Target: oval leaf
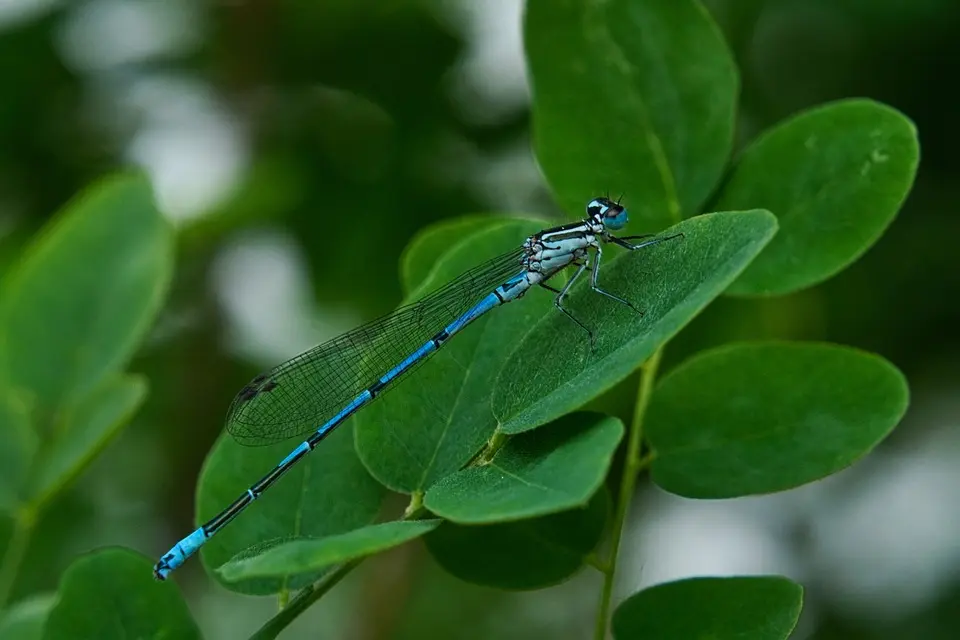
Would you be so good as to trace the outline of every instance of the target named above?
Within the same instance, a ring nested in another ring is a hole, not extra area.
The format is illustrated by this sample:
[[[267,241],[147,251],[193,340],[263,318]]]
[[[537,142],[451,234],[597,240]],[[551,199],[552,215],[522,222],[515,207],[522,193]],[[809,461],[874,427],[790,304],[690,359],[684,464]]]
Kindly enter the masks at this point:
[[[590,413],[575,413],[562,418],[546,428],[512,438],[500,449],[489,463],[467,468],[444,478],[427,491],[423,504],[433,513],[458,523],[477,524],[511,521],[554,513],[585,505],[601,486],[624,431],[622,423],[616,418]]]
[[[535,428],[579,407],[626,377],[659,347],[679,331],[713,299],[720,294],[763,248],[776,231],[775,217],[765,210],[710,214],[688,219],[664,234],[683,233],[684,237],[616,257],[604,258],[599,283],[602,288],[634,303],[644,312],[642,316],[624,305],[593,292],[585,276],[564,303],[567,309],[595,332],[596,344],[592,352],[585,330],[555,310],[527,333],[497,379],[493,395],[493,409],[505,433],[516,433]],[[608,255],[618,249],[607,248]]]
[[[358,454],[375,478],[393,490],[410,493],[426,489],[438,479],[461,468],[483,445],[497,427],[490,410],[491,383],[515,347],[517,336],[534,324],[552,307],[552,297],[544,292],[532,292],[523,299],[494,310],[477,320],[447,343],[441,350],[394,389],[357,414],[355,420]],[[526,236],[539,230],[541,221],[509,220],[487,228],[454,246],[438,263],[425,286],[428,290],[445,283],[486,259],[520,246]]]
[[[919,159],[919,145],[915,126],[897,110],[870,100],[857,99],[837,102],[806,111],[766,132],[743,152],[731,177],[719,197],[718,208],[764,207],[778,215],[781,229],[775,239],[730,288],[729,293],[745,295],[777,295],[792,292],[823,281],[845,268],[873,245],[893,219],[912,186]]]
[[[63,427],[58,429],[38,460],[32,483],[31,501],[36,505],[44,502],[61,490],[72,478],[76,477],[125,425],[146,397],[147,385],[145,378],[135,376],[118,376],[107,380],[99,387],[62,415]]]
[[[296,465],[258,500],[203,546],[201,556],[205,567],[211,571],[237,556],[251,556],[279,543],[301,538],[315,538],[338,534],[368,525],[377,517],[383,490],[368,474],[355,454],[350,424],[342,426]],[[266,447],[249,448],[240,446],[227,435],[222,435],[208,457],[200,476],[197,493],[197,522],[202,523],[216,515],[267,473],[296,446],[288,442]],[[250,594],[271,594],[285,588],[298,588],[312,581],[317,576],[299,576],[291,580],[261,579],[227,584],[229,589]]]
[[[342,534],[318,539],[303,539],[279,544],[256,556],[235,559],[222,566],[218,571],[224,579],[231,582],[254,577],[278,577],[322,570],[333,565],[374,554],[397,546],[430,532],[440,524],[441,519],[414,521],[399,521],[376,524]]]
[[[170,227],[155,208],[149,183],[143,178],[126,176],[102,181],[67,205],[54,221],[31,246],[4,282],[0,302],[0,337],[5,348],[0,354],[0,366],[8,383],[30,397],[30,403],[43,412],[34,419],[38,426],[46,426],[58,408],[82,397],[124,367],[148,329],[163,300],[171,278],[173,259],[173,240]]]
[[[580,215],[584,198],[625,189],[632,198],[631,211],[646,229],[661,229],[695,212],[717,184],[732,148],[738,79],[735,64],[717,26],[700,4],[692,0],[613,0],[603,3],[568,0],[529,0],[525,20],[525,44],[533,91],[533,131],[537,158],[563,209]]]
[[[795,627],[802,608],[802,587],[786,578],[770,576],[723,578],[694,578],[654,586],[631,596],[615,609],[612,624],[614,637],[618,640],[646,639],[673,640],[709,639],[714,640],[786,640]]]
[[[187,640],[202,637],[174,582],[156,582],[152,576],[153,561],[125,549],[103,549],[82,557],[73,563],[63,575],[58,592],[59,600],[49,614],[43,636],[43,640],[74,640],[78,638],[95,638],[99,640],[128,640],[132,638],[174,638]]]
[[[696,355],[662,379],[655,391],[647,416],[647,434],[655,456],[652,468],[653,481],[668,491],[691,498],[724,498],[779,491],[819,479],[848,466],[878,444],[901,419],[908,404],[908,389],[904,377],[894,366],[878,356],[850,348],[826,344],[771,342],[729,345]]]
[[[462,526],[447,522],[424,538],[429,551],[443,568],[454,576],[471,583],[504,589],[523,590],[545,588],[570,578],[584,566],[586,558],[601,540],[609,510],[609,494],[601,489],[587,506],[539,518],[508,523],[480,526]]]

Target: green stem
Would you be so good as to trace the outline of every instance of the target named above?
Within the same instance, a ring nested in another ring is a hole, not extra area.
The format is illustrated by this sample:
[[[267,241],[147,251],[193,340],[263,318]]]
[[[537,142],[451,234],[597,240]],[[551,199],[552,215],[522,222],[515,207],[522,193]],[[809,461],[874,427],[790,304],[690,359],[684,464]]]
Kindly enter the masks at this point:
[[[280,633],[302,613],[331,589],[359,564],[362,559],[355,559],[340,566],[317,582],[299,591],[289,604],[268,621],[252,636],[250,640],[264,640],[276,638]]]
[[[591,553],[584,558],[584,563],[596,569],[599,573],[605,574],[609,572],[610,568],[606,565],[604,561],[600,559],[596,553]]]
[[[505,445],[508,440],[508,436],[501,431],[498,427],[485,446],[478,459],[478,465],[487,464],[492,461],[501,448]]]
[[[637,472],[643,471],[649,467],[652,463],[656,456],[654,452],[650,451],[639,460],[638,465]]]
[[[416,519],[423,506],[423,492],[419,490],[412,492],[410,500],[404,512],[403,517],[404,520],[409,520]]]
[[[18,511],[14,519],[13,528],[6,551],[0,564],[0,609],[5,606],[14,585],[21,564],[27,549],[30,534],[35,524],[36,518],[35,511],[31,508],[24,508]]]
[[[313,584],[300,590],[294,598],[282,604],[282,608],[274,617],[269,620],[252,636],[250,640],[266,640],[276,638],[279,633],[337,584],[349,573],[361,563],[364,558],[356,558],[341,565]],[[417,520],[422,509],[422,492],[417,491],[412,494],[410,501],[404,513],[403,520]]]
[[[613,525],[610,556],[606,564],[609,571],[605,572],[600,603],[595,629],[595,640],[604,640],[606,636],[620,544],[629,506],[632,500],[639,472],[649,464],[651,457],[640,458],[643,439],[643,421],[653,389],[653,384],[662,355],[662,349],[657,349],[641,368],[641,378],[637,403],[628,438],[625,466],[623,471]]]

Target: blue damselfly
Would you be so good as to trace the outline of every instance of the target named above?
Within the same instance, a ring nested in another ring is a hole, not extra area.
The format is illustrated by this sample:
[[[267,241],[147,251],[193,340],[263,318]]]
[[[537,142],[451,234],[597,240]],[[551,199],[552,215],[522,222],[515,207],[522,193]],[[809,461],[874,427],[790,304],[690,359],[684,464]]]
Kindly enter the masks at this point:
[[[476,267],[418,301],[402,307],[391,314],[332,339],[255,378],[234,398],[227,416],[227,431],[242,445],[260,445],[311,434],[282,461],[220,513],[177,543],[153,568],[156,579],[164,579],[256,499],[354,412],[395,386],[399,380],[443,346],[452,336],[493,308],[522,297],[531,287],[540,286],[555,293],[555,306],[586,332],[592,346],[594,333],[562,304],[572,285],[591,266],[591,289],[640,313],[632,303],[599,287],[598,278],[603,243],[611,243],[634,251],[678,236],[655,237],[651,235],[615,237],[609,231],[623,228],[628,219],[625,207],[607,198],[596,198],[587,204],[587,217],[579,222],[547,229],[528,237],[519,248]],[[546,282],[564,268],[577,267],[571,278],[559,290]]]

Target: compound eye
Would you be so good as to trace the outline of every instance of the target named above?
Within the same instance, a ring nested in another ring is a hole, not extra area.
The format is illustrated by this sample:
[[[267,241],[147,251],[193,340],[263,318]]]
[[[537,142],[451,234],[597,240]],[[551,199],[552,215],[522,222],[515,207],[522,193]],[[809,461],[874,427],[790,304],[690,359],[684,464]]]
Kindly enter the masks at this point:
[[[622,228],[627,224],[628,216],[626,209],[619,205],[615,205],[605,211],[603,221],[604,225],[611,229],[617,230]]]

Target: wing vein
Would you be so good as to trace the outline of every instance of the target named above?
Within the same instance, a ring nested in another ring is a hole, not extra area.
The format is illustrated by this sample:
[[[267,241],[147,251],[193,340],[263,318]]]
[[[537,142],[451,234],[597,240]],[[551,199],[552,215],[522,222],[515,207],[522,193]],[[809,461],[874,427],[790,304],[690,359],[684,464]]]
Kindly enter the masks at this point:
[[[247,445],[263,445],[312,432],[334,417],[347,404],[446,326],[459,317],[506,280],[522,271],[523,250],[519,248],[481,264],[418,300],[400,307],[392,313],[331,339],[256,377],[234,399],[227,414],[227,430],[239,443]],[[425,360],[427,356],[381,390],[381,394],[394,387],[397,381]]]

